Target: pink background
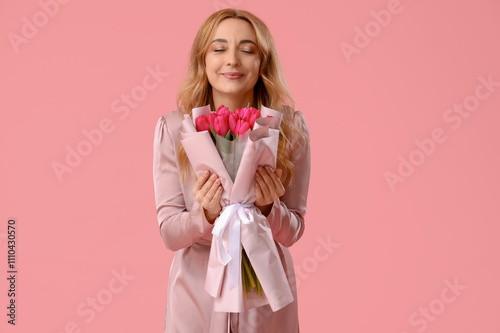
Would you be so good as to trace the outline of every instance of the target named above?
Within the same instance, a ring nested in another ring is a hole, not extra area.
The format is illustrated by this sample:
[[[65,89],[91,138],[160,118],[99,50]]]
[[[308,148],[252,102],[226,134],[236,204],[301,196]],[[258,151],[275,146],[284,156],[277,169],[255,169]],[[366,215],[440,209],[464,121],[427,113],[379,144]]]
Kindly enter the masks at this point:
[[[338,332],[411,333],[416,332],[499,333],[500,294],[498,260],[500,162],[498,157],[500,85],[485,87],[479,77],[500,83],[500,50],[498,42],[500,2],[491,0],[469,1],[343,1],[260,1],[234,0],[183,2],[70,1],[55,8],[53,0],[0,2],[0,29],[1,177],[0,252],[1,262],[0,303],[1,332],[162,332],[169,270],[173,254],[163,246],[156,219],[152,175],[153,133],[157,118],[176,108],[175,95],[186,70],[186,63],[192,40],[202,21],[221,6],[247,9],[261,18],[272,31],[289,85],[309,125],[312,144],[312,169],[305,234],[291,249],[297,273],[301,332]],[[7,325],[6,235],[8,218],[16,218],[18,238],[17,326]],[[51,164],[65,162],[67,147],[85,149],[84,130],[95,130],[106,118],[111,127],[73,169],[58,179]],[[167,76],[126,114],[120,99],[122,94],[139,93],[148,68],[158,67]],[[21,44],[14,47],[9,38],[23,35],[23,26],[35,22],[40,26]],[[391,19],[381,27],[374,17],[389,7]],[[400,174],[399,182],[389,185],[385,173]],[[465,102],[468,109],[462,116],[450,109]],[[358,49],[348,57],[340,48],[348,44]],[[41,3],[50,3],[51,16],[43,15]],[[403,158],[416,165],[409,171],[401,167]],[[113,277],[122,271],[129,279],[121,282]],[[97,299],[99,311],[90,308],[91,298]],[[366,28],[372,37],[355,37]],[[448,287],[456,282],[462,289]]]

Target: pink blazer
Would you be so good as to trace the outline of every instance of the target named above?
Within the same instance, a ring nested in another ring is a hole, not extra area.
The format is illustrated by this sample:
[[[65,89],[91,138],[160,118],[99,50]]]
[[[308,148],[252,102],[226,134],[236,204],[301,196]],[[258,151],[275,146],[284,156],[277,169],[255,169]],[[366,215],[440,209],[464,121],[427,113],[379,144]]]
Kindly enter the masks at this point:
[[[274,202],[272,209],[267,218],[279,253],[292,290],[295,301],[278,311],[273,312],[268,305],[241,314],[212,312],[212,298],[204,289],[204,282],[211,242],[213,225],[206,220],[202,207],[195,199],[192,191],[196,178],[192,171],[186,185],[182,181],[177,156],[182,114],[177,110],[161,116],[157,122],[154,135],[153,175],[157,217],[161,236],[166,248],[176,252],[170,268],[165,319],[165,332],[211,332],[229,332],[228,327],[234,332],[276,332],[293,333],[298,332],[297,296],[293,263],[288,248],[300,239],[304,231],[304,224],[310,175],[310,148],[293,136],[290,141],[295,149],[291,159],[295,166],[295,177],[291,186],[285,186],[285,194]],[[303,114],[299,111],[294,111],[294,122],[309,136],[309,132]],[[258,327],[253,327],[251,321],[257,315],[261,317]]]

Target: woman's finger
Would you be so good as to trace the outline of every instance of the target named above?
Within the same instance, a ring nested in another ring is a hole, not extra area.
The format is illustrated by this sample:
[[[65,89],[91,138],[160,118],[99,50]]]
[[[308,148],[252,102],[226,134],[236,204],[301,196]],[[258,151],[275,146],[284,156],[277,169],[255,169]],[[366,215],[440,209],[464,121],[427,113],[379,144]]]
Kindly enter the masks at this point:
[[[277,169],[275,173],[269,166],[266,166],[265,168],[268,173],[274,184],[274,191],[278,196],[279,197],[283,195],[285,193],[285,189],[280,179],[276,173],[277,171],[282,169]]]
[[[196,192],[195,197],[196,201],[197,201],[205,208],[207,207],[208,203],[210,200],[207,201],[207,194],[210,188],[210,177],[204,184],[202,188],[198,191]]]
[[[266,168],[267,173],[271,179],[274,185],[270,185],[270,187],[274,187],[274,191],[278,196],[282,196],[285,190],[281,181],[273,170],[270,166],[266,165],[265,170]]]
[[[261,177],[265,183],[267,188],[267,192],[266,194],[266,189],[263,189],[265,193],[264,194],[265,196],[268,195],[273,198],[276,193],[276,190],[274,182],[268,172],[263,167],[259,166],[258,170]]]
[[[255,203],[260,203],[263,199],[263,197],[261,189],[258,183],[256,182],[254,186],[254,188],[256,199]]]
[[[194,195],[200,190],[208,178],[210,173],[209,170],[205,170],[197,179],[192,191]]]
[[[266,199],[270,194],[270,190],[267,183],[266,182],[261,173],[262,172],[257,171],[255,177],[256,181],[259,185],[261,192],[263,198]]]
[[[216,179],[212,184],[205,196],[208,205],[211,202],[217,190],[220,185],[220,179]]]
[[[223,192],[223,188],[222,185],[219,184],[219,185],[216,190],[214,196],[213,196],[210,204],[215,205],[220,205],[220,200]]]
[[[206,196],[209,190],[210,190],[214,183],[217,178],[217,174],[213,173],[208,179],[203,186],[199,191],[199,194],[202,198]]]

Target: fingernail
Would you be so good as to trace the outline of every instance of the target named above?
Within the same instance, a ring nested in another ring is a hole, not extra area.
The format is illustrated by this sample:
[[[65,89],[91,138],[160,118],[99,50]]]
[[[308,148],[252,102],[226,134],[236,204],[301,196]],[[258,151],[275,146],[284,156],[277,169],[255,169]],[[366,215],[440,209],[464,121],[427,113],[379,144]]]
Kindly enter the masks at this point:
[[[203,174],[203,175],[207,176],[209,173],[208,169],[207,171],[206,169]]]
[[[260,176],[257,172],[255,175],[255,178],[261,177]]]
[[[268,166],[265,167],[267,171],[270,171],[272,169]]]

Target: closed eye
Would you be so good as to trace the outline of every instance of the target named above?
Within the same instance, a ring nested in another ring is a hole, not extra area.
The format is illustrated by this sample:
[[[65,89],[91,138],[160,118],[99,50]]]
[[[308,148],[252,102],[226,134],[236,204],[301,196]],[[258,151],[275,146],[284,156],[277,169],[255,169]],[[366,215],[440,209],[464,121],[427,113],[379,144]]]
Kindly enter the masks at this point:
[[[254,52],[242,50],[242,52],[249,54],[253,54]],[[214,50],[214,52],[221,52],[226,50],[223,49],[218,49]]]

